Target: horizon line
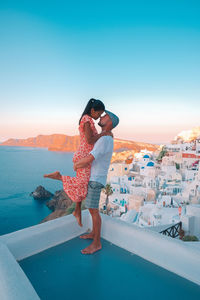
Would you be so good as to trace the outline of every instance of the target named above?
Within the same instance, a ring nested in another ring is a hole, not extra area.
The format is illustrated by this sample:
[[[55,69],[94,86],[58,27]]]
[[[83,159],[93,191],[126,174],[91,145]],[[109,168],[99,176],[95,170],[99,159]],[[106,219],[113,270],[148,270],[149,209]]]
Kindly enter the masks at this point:
[[[51,134],[37,134],[39,135],[23,138],[12,138],[12,137],[5,139],[0,139],[0,144],[4,143],[5,142],[6,142],[11,139],[14,140],[25,140],[31,138],[35,138],[39,136],[47,136],[58,135],[62,135],[72,137],[79,136],[78,134],[72,135],[65,134],[61,133],[53,133]],[[121,140],[129,142],[133,142],[142,143],[151,144],[160,145],[169,143],[169,141],[165,142],[157,142],[143,141],[145,140],[141,141],[130,139],[122,138],[118,137],[114,137],[115,140]]]

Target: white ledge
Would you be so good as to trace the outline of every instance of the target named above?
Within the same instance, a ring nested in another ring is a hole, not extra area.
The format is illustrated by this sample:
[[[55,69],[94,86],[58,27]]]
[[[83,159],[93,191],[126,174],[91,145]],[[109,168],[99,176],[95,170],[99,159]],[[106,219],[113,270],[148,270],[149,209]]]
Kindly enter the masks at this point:
[[[88,210],[82,211],[82,217],[83,227],[80,227],[77,223],[74,216],[70,215],[62,217],[40,224],[33,226],[14,232],[1,236],[0,237],[0,242],[6,244],[9,249],[12,253],[16,260],[21,260],[25,258],[45,250],[49,248],[65,242],[87,231],[90,226],[91,228],[91,222]]]
[[[39,299],[34,289],[18,264],[15,260],[20,260],[65,242],[87,231],[91,226],[91,219],[88,210],[82,212],[83,227],[79,227],[73,215],[66,216],[34,226],[8,234],[0,236],[0,284],[1,294],[5,300],[31,300]],[[153,263],[200,285],[200,249],[197,247],[193,247],[185,242],[165,236],[151,230],[140,228],[134,225],[105,215],[101,215],[102,219],[102,238]],[[22,291],[24,294],[21,296]]]
[[[102,237],[116,245],[129,251],[143,258],[191,281],[192,281],[200,286],[200,249],[187,245],[187,242],[172,238],[150,230],[142,228],[140,228],[133,224],[126,223],[123,221],[112,218],[102,214]]]
[[[0,243],[0,291],[1,299],[4,300],[38,300],[40,299],[34,289],[30,282],[21,268],[13,256],[8,249],[4,244]]]

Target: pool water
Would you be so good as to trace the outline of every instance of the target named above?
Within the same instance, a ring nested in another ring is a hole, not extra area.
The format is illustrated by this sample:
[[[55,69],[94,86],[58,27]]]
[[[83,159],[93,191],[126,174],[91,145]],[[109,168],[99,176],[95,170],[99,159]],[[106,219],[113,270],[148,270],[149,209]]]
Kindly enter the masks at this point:
[[[191,300],[200,299],[200,286],[172,273],[133,254],[102,239],[102,250],[92,255],[84,255],[79,251],[91,243],[89,240],[82,240],[78,237],[69,241],[20,261],[19,263],[34,287],[39,296],[42,300],[59,299],[85,299],[89,300],[124,299],[146,299]]]

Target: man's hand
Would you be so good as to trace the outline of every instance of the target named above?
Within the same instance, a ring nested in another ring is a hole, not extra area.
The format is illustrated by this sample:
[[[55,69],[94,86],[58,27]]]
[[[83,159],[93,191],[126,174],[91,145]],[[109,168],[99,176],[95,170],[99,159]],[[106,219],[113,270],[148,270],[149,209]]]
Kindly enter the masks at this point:
[[[74,171],[78,171],[76,170],[87,167],[91,162],[92,164],[93,159],[94,161],[94,156],[90,154],[88,156],[81,159],[77,162],[75,162],[73,168],[74,166]]]

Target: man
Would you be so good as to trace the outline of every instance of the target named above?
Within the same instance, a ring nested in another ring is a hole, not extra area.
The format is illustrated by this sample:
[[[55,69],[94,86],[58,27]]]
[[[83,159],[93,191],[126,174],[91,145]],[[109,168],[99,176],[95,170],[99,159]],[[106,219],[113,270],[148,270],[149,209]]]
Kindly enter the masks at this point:
[[[77,169],[86,167],[88,164],[92,163],[90,179],[88,186],[88,191],[85,202],[85,206],[89,209],[92,219],[93,228],[91,233],[87,234],[81,236],[82,239],[93,239],[93,242],[86,248],[81,251],[84,254],[91,254],[101,249],[100,232],[101,234],[101,218],[99,212],[99,202],[101,190],[105,185],[109,166],[112,155],[113,149],[113,136],[102,136],[95,144],[93,149],[88,156],[82,159],[73,165],[75,172]],[[105,111],[106,113],[104,116],[100,118],[99,127],[100,125],[103,131],[109,132],[118,125],[119,121],[118,117],[109,111]]]

